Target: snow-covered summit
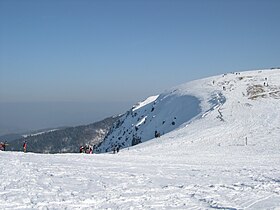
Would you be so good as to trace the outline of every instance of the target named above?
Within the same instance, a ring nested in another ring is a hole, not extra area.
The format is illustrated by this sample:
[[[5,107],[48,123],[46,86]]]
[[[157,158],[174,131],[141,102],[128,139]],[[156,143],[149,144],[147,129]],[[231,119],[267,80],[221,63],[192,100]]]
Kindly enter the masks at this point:
[[[182,132],[187,132],[188,135],[193,132],[197,137],[207,129],[215,129],[228,135],[227,144],[242,144],[255,135],[270,135],[271,131],[277,129],[276,124],[280,122],[279,116],[275,112],[280,108],[280,75],[280,70],[276,69],[272,70],[262,70],[242,72],[235,72],[193,81],[187,83],[173,88],[157,96],[150,97],[144,101],[137,104],[124,115],[115,125],[109,134],[96,151],[107,152],[112,150],[116,146],[123,148],[138,144],[178,129]],[[224,140],[218,138],[214,141],[219,144],[226,143]],[[184,128],[191,125],[192,129]],[[197,127],[194,125],[204,124]],[[275,120],[271,122],[268,120]],[[216,129],[219,127],[223,129]]]

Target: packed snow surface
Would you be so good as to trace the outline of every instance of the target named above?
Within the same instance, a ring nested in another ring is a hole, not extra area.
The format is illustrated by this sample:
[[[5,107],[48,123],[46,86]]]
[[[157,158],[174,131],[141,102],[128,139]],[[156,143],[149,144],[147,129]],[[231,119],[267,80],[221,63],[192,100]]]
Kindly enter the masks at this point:
[[[108,153],[88,155],[84,154],[60,154],[54,155],[13,152],[0,152],[0,209],[136,209],[280,209],[280,70],[255,71],[227,74],[190,82],[174,88],[144,104],[134,111],[141,113],[145,111],[145,106],[150,108],[155,103],[155,118],[163,120],[165,106],[169,116],[186,120],[173,129],[161,128],[168,131],[162,136],[131,147],[124,148],[117,154]],[[139,130],[143,123],[149,116],[145,115],[138,122]],[[188,103],[188,100],[196,100],[183,110],[182,102]],[[175,107],[173,101],[179,102],[179,108],[172,111],[171,107]],[[165,96],[170,99],[171,106],[168,106],[168,100],[164,101]],[[124,124],[128,123],[131,118],[124,119]],[[143,137],[150,134],[145,134],[145,128],[142,133]],[[200,103],[197,110],[197,99]]]

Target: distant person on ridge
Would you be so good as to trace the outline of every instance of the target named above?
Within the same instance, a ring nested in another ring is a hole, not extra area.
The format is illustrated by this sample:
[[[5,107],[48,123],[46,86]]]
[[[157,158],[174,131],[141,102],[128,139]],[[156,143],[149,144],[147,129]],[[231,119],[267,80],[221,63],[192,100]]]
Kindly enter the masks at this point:
[[[27,149],[27,143],[28,142],[24,141],[23,148],[24,153],[26,153]]]

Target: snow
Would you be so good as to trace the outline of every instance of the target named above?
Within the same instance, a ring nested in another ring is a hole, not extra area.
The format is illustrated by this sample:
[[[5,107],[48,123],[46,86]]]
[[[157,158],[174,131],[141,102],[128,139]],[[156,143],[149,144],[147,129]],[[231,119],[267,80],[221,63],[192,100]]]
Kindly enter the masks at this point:
[[[157,96],[151,96],[147,98],[147,99],[143,101],[138,103],[138,104],[133,107],[133,111],[134,111],[144,106],[153,102],[157,99],[159,95],[155,95]]]
[[[53,132],[58,130],[60,129],[51,129],[51,130],[39,132],[30,134],[25,134],[21,136],[24,138],[35,136],[41,135],[47,133]]]
[[[136,125],[136,127],[142,126],[140,125],[142,124],[146,121],[147,117],[147,116],[143,117]]]
[[[112,132],[117,134],[117,129],[127,128],[133,124],[139,126],[138,131],[142,131],[141,135],[146,141],[133,147],[124,148],[117,154],[108,153],[88,155],[84,154],[58,154],[54,155],[13,152],[0,152],[0,201],[2,209],[255,209],[280,209],[280,96],[280,70],[262,70],[221,75],[184,84],[167,91],[148,103],[135,110],[131,110],[121,125]],[[155,126],[164,119],[168,120],[176,116],[176,127],[161,125],[156,128],[167,132],[159,138],[148,140],[151,131],[156,127],[150,129],[148,125]],[[137,125],[137,120],[129,115],[137,112],[140,117]],[[268,86],[263,85],[267,80]],[[153,105],[155,109],[151,112]]]

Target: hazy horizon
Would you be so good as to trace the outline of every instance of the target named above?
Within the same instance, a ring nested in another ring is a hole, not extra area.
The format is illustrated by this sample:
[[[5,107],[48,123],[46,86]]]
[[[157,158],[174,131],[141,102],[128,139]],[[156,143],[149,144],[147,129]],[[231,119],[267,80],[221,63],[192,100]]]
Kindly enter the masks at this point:
[[[40,129],[53,128],[68,126],[76,126],[88,124],[96,122],[105,119],[105,118],[122,114],[131,107],[127,107],[127,102],[102,103],[92,102],[24,102],[16,103],[10,102],[8,103],[0,103],[0,119],[6,119],[5,121],[1,121],[0,126],[0,135],[15,133],[19,133],[38,130]]]
[[[118,1],[110,0],[99,1],[85,0],[51,0],[47,1],[27,0],[0,0],[0,130],[33,130],[38,128],[85,124],[124,112],[134,104],[152,95],[158,94],[169,88],[192,80],[228,72],[267,68],[280,66],[279,56],[280,52],[280,29],[279,25],[280,15],[280,1],[250,0],[223,1],[219,0],[208,1],[202,0],[185,1],[181,0],[144,0],[138,1],[122,0]]]

